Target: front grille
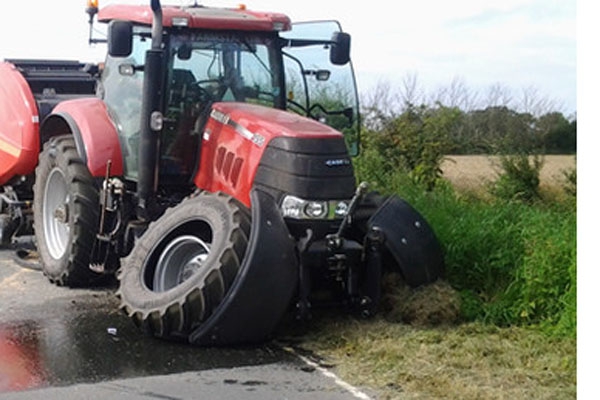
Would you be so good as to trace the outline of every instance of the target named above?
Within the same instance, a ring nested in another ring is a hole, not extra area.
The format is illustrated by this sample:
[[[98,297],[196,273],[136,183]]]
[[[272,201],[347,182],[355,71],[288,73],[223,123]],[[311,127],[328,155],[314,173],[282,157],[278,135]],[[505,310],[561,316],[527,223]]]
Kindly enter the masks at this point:
[[[349,199],[353,196],[356,186],[353,168],[343,138],[310,139],[282,137],[272,140],[265,150],[255,177],[255,185],[268,192],[279,202],[283,195],[290,194],[304,199],[319,200]]]

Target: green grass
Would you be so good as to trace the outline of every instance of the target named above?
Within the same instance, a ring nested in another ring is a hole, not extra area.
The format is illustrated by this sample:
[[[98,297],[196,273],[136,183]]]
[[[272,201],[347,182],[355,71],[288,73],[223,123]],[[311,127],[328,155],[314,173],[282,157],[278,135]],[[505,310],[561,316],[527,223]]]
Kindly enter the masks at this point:
[[[528,205],[520,203],[486,202],[462,199],[449,193],[441,193],[413,199],[414,205],[424,213],[435,230],[445,249],[447,268],[447,279],[462,295],[470,309],[464,309],[467,320],[477,319],[500,325],[542,324],[550,327],[558,322],[569,307],[565,302],[576,300],[569,294],[576,286],[576,214],[573,210],[543,205]],[[567,332],[562,331],[575,337],[575,331]]]
[[[576,337],[576,210],[574,201],[552,202],[547,200],[531,203],[512,201],[503,201],[466,195],[455,192],[451,186],[442,183],[433,191],[425,191],[400,174],[389,174],[385,180],[387,193],[395,193],[406,200],[424,215],[436,233],[445,251],[446,279],[462,296],[461,314],[464,321],[480,321],[502,326],[519,325],[526,326],[535,325],[552,333]]]

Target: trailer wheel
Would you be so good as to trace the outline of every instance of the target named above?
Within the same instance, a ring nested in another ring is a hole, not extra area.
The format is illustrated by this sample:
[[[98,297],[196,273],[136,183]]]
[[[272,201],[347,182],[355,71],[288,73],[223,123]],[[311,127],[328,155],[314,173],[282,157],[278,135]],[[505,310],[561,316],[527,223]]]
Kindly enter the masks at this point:
[[[169,339],[189,340],[190,334],[204,323],[221,302],[225,301],[232,284],[238,273],[247,248],[250,229],[249,214],[245,207],[229,196],[203,192],[166,211],[160,219],[152,223],[135,245],[130,255],[126,258],[118,275],[120,287],[117,293],[121,300],[121,308],[143,330],[157,337]]]
[[[73,138],[69,135],[54,137],[47,142],[41,154],[36,172],[33,203],[35,236],[43,272],[54,284],[74,287],[94,285],[104,276],[89,269],[90,257],[98,226],[98,211],[99,207],[98,192],[92,177],[86,166],[78,155]]]

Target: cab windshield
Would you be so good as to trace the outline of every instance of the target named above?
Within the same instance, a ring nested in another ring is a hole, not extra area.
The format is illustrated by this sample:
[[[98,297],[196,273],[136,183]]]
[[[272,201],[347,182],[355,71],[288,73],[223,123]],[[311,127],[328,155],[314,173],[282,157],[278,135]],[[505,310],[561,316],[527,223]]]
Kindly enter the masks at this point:
[[[174,112],[181,112],[190,107],[224,101],[252,102],[271,107],[281,108],[282,100],[282,80],[280,68],[281,63],[275,37],[247,34],[242,35],[217,33],[213,34],[203,32],[176,35],[170,38],[170,61],[167,85],[167,109]]]

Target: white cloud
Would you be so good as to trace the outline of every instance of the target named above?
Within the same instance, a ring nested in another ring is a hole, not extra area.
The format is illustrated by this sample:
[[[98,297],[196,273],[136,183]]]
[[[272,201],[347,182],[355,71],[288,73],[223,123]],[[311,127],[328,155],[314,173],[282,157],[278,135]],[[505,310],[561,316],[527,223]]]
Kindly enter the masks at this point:
[[[457,0],[453,1],[425,0],[392,4],[388,1],[351,2],[306,0],[299,2],[282,2],[278,0],[253,0],[246,2],[249,9],[283,12],[295,20],[326,19],[338,19],[346,30],[353,35],[353,57],[361,90],[366,90],[374,83],[381,80],[400,81],[407,73],[417,73],[421,82],[431,86],[448,83],[456,76],[462,76],[468,85],[489,85],[498,82],[517,88],[534,84],[540,91],[565,102],[568,113],[575,110],[576,49],[575,28],[575,0]],[[91,50],[87,44],[88,30],[84,1],[58,0],[50,2],[35,2],[35,8],[28,2],[0,2],[0,58],[73,58],[83,60],[98,59],[103,50]],[[206,0],[199,3],[211,6],[236,7],[241,1]],[[100,0],[101,6],[114,3],[145,4],[145,0]],[[163,0],[163,4],[192,4],[187,0]]]

